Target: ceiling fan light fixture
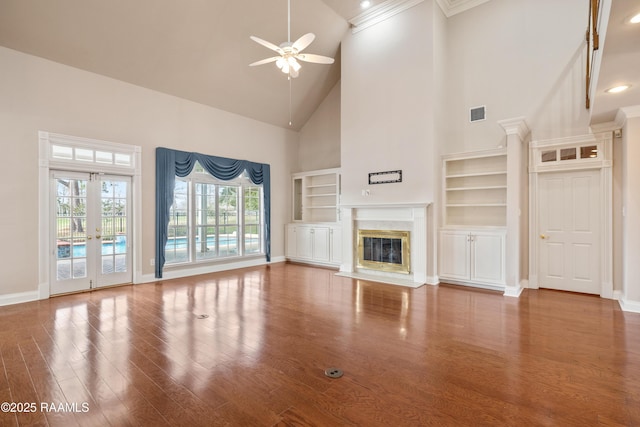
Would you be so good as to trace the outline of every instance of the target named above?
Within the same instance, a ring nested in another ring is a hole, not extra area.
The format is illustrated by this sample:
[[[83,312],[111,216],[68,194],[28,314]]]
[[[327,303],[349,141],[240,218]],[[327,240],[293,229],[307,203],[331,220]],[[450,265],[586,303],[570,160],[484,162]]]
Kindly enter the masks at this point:
[[[640,23],[640,13],[638,13],[632,17],[629,21],[631,24],[635,24]]]
[[[296,71],[296,72],[300,70],[301,69],[301,65],[298,63],[294,57],[289,57],[287,61],[290,67]]]
[[[608,89],[604,92],[608,93],[619,93],[625,91],[631,87],[631,85],[627,84],[622,84],[624,85],[619,85]]]
[[[360,5],[362,9],[365,9],[371,6],[371,1],[367,0],[364,0],[360,2]]]

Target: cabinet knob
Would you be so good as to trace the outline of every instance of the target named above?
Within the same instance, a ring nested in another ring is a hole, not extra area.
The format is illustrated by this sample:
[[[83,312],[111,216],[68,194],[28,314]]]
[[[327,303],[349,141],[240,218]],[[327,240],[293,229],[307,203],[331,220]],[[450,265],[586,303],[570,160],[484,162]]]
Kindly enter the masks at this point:
[[[548,236],[544,234],[540,234],[540,239],[547,239],[548,237]]]

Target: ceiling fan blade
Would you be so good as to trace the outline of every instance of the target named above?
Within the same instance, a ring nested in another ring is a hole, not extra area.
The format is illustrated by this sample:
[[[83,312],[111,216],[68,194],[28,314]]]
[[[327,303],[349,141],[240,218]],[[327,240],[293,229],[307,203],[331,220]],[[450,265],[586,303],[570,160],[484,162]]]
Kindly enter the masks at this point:
[[[293,43],[292,48],[300,52],[308,46],[314,41],[315,37],[316,36],[312,33],[307,33],[301,37]]]
[[[250,66],[254,66],[261,65],[269,63],[274,62],[281,58],[280,56],[275,56],[277,57],[272,57],[257,61],[250,64],[248,65]]]
[[[298,54],[300,55],[296,55],[296,58],[303,61],[307,62],[323,64],[332,64],[334,63],[334,59],[332,58],[320,55],[312,54]]]
[[[279,53],[279,54],[283,54],[283,50],[278,46],[255,36],[250,36],[251,39],[256,42],[270,49]]]

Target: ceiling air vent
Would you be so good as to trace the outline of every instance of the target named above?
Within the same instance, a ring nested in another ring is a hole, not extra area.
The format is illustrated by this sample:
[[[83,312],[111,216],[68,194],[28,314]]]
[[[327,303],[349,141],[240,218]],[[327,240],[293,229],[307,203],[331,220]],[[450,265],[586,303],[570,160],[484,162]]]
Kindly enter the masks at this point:
[[[477,106],[479,107],[474,107],[470,109],[470,111],[469,118],[470,122],[482,121],[486,119],[486,111],[485,106]]]

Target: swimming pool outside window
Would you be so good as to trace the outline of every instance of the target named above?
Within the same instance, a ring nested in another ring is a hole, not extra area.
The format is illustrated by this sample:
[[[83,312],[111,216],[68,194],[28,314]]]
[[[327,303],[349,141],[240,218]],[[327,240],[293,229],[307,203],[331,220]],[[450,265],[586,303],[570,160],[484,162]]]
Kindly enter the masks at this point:
[[[219,259],[264,253],[263,244],[262,186],[253,184],[245,173],[232,181],[220,181],[209,174],[198,164],[189,176],[175,179],[174,201],[171,207],[167,242],[165,246],[166,265],[202,262]]]

